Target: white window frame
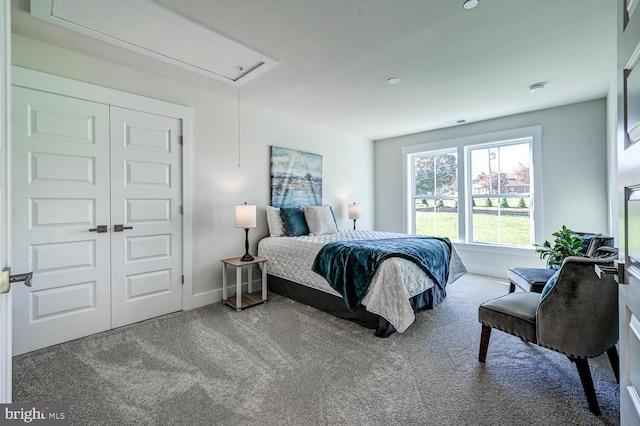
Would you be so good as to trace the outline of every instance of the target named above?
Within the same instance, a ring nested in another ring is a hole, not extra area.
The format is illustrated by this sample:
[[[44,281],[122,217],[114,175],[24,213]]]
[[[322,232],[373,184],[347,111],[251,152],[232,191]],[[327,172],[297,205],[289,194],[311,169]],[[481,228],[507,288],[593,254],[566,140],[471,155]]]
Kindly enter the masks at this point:
[[[403,229],[409,233],[415,233],[415,227],[413,209],[412,161],[416,154],[445,152],[456,148],[458,157],[458,182],[459,194],[458,201],[459,239],[458,244],[481,246],[490,251],[502,252],[519,247],[512,245],[502,245],[494,243],[488,243],[472,242],[467,230],[470,224],[466,212],[471,203],[470,173],[471,173],[468,147],[477,147],[482,145],[493,146],[498,144],[527,139],[531,141],[530,195],[531,203],[530,207],[533,217],[531,232],[531,241],[543,241],[543,218],[541,174],[541,159],[542,125],[531,126],[452,139],[431,142],[402,148],[403,162]],[[464,187],[464,195],[459,189]]]

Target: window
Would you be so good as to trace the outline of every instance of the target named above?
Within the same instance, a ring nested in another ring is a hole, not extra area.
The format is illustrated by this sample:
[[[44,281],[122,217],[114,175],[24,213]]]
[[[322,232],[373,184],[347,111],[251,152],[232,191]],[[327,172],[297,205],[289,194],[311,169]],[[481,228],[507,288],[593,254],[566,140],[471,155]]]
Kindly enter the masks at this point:
[[[413,157],[413,167],[415,234],[447,237],[454,240],[458,239],[458,183],[457,170],[458,166],[456,150],[438,153],[419,154]]]
[[[537,228],[535,223],[540,221],[540,213],[534,209],[535,187],[534,182],[535,158],[539,158],[538,147],[541,134],[540,126],[525,128],[405,148],[406,187],[407,201],[406,215],[408,232],[420,235],[430,235],[450,238],[452,241],[505,246],[532,246]]]
[[[468,178],[468,184],[471,189],[471,207],[469,240],[473,242],[518,245],[531,245],[531,211],[530,182],[531,152],[529,140],[503,143],[485,147],[467,147],[471,172]]]

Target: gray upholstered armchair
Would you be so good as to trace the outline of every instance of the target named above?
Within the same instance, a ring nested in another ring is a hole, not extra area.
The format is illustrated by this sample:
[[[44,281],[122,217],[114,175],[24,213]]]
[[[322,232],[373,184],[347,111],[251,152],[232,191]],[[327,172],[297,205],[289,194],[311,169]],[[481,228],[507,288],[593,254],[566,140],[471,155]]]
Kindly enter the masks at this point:
[[[617,250],[607,247],[610,256],[598,258],[569,257],[565,259],[558,273],[555,285],[549,284],[542,294],[530,292],[515,292],[483,303],[479,309],[479,320],[482,324],[479,360],[485,362],[492,327],[524,339],[525,340],[564,354],[576,365],[590,409],[594,414],[599,415],[600,410],[587,360],[607,352],[617,380],[619,383],[618,356],[615,345],[618,340],[618,297],[617,284],[612,275],[595,266],[609,266],[617,257]]]

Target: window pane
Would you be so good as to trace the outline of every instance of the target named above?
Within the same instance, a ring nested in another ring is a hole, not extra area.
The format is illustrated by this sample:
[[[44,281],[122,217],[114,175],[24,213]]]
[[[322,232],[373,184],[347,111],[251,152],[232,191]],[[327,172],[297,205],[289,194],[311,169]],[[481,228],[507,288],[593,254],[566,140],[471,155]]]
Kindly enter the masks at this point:
[[[423,204],[423,200],[416,200],[415,209],[416,234],[432,236],[447,237],[453,241],[458,241],[458,215],[457,202],[454,200],[425,200],[428,205]]]
[[[518,207],[522,199],[524,204],[528,206],[528,199],[520,198],[520,199],[508,198],[509,204],[513,204],[517,207],[513,208],[496,207],[473,207],[473,213],[472,217],[474,241],[477,242],[503,244],[526,245],[531,245],[531,228],[530,211],[529,207]]]
[[[471,149],[472,211],[471,223],[474,242],[502,244],[531,245],[530,183],[529,174],[531,164],[529,142]]]
[[[415,233],[421,235],[447,237],[455,241],[459,239],[458,235],[457,174],[458,166],[456,152],[439,153],[416,156],[413,160],[413,188],[415,196],[414,212]]]
[[[471,150],[472,182],[473,194],[482,194],[529,193],[530,151],[528,142],[508,145],[474,149]]]
[[[439,195],[457,196],[457,153],[440,153],[442,154],[427,155],[414,158],[414,191],[415,196],[424,195],[434,196]]]

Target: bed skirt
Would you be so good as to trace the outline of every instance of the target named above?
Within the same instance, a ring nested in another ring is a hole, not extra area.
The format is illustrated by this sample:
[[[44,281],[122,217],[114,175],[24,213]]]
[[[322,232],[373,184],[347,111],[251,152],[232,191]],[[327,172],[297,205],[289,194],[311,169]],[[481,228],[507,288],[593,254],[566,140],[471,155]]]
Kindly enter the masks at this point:
[[[388,337],[396,331],[395,327],[382,317],[368,311],[361,304],[355,312],[348,309],[343,299],[337,296],[275,276],[268,274],[268,290],[328,313],[337,317],[351,321],[367,328],[374,329],[376,337]],[[414,312],[431,309],[443,301],[447,293],[435,284],[433,287],[409,299]]]

